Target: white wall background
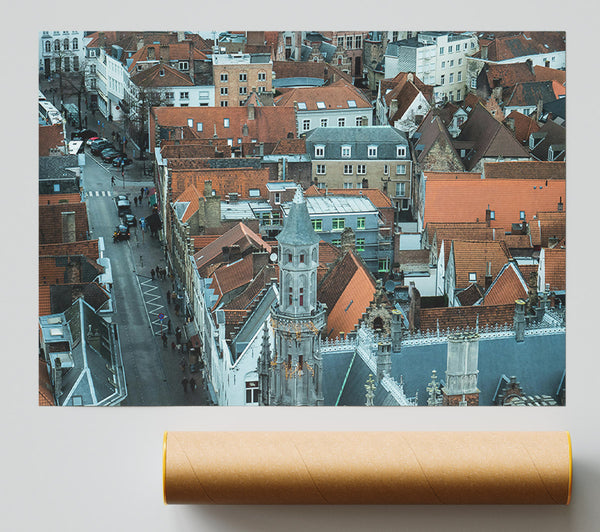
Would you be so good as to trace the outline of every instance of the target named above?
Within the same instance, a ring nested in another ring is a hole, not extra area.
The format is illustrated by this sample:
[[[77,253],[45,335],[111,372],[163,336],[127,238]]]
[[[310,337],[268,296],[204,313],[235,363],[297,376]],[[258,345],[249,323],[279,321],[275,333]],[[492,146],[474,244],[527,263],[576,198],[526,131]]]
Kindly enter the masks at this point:
[[[600,373],[597,343],[593,337],[599,313],[590,306],[598,299],[597,288],[587,285],[590,252],[598,256],[597,245],[586,249],[585,232],[577,228],[593,216],[595,196],[586,182],[584,194],[577,179],[588,174],[587,156],[594,153],[597,135],[585,130],[598,122],[598,108],[590,99],[590,77],[598,77],[597,69],[584,70],[589,51],[584,36],[594,33],[595,17],[580,17],[580,9],[568,9],[558,0],[528,2],[512,1],[503,3],[503,12],[520,14],[504,30],[520,25],[542,29],[567,29],[569,52],[569,144],[568,369],[568,406],[561,408],[396,409],[324,408],[280,409],[242,408],[145,408],[77,409],[38,408],[37,403],[37,241],[37,143],[37,121],[33,111],[37,88],[38,54],[37,32],[42,28],[152,29],[176,26],[177,15],[165,16],[171,6],[155,1],[140,7],[108,0],[100,11],[97,5],[79,4],[75,10],[66,3],[41,11],[25,2],[11,6],[18,12],[14,24],[2,33],[2,51],[17,71],[23,90],[12,94],[11,85],[1,87],[5,102],[17,98],[17,105],[7,105],[2,138],[7,153],[18,153],[8,158],[10,179],[5,179],[2,209],[3,227],[7,228],[7,219],[32,220],[17,232],[3,232],[2,291],[2,331],[11,341],[4,340],[0,414],[3,424],[0,452],[2,456],[0,529],[12,531],[46,530],[51,532],[125,530],[194,532],[343,530],[347,532],[395,530],[436,531],[596,531],[600,522],[600,464],[597,396],[590,387]],[[573,438],[574,466],[573,498],[570,507],[424,507],[285,507],[225,507],[163,506],[161,472],[162,435],[164,430],[357,430],[570,430]],[[244,4],[223,11],[203,3],[185,7],[186,20],[202,20],[211,28],[295,29],[341,27],[339,6],[314,2],[286,15],[284,5],[279,5],[278,20],[268,17],[248,20]],[[477,19],[469,19],[476,10],[458,10],[441,3],[424,18],[421,5],[383,0],[375,10],[360,10],[360,28],[380,30],[382,12],[391,21],[396,13],[408,28],[491,29],[495,5],[480,4]],[[345,3],[346,26],[357,25],[356,12]],[[13,59],[14,42],[19,42],[19,62]]]

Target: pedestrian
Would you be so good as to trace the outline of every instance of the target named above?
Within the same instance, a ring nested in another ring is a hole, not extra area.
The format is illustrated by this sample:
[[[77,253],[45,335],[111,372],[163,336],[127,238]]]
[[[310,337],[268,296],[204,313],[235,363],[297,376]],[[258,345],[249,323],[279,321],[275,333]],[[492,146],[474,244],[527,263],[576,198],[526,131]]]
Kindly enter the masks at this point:
[[[145,186],[144,191],[147,197],[149,194],[149,190],[147,186],[146,188]]]
[[[142,205],[142,197],[144,196],[140,195],[138,199],[140,206]]]
[[[166,296],[168,305],[170,305],[171,301],[171,294],[170,290],[167,290]]]
[[[144,191],[144,187],[141,187],[140,190],[140,199],[143,195]]]
[[[175,310],[176,316],[180,316],[179,315],[180,306],[179,303],[176,303],[175,306]]]
[[[187,391],[188,379],[184,376],[181,382],[185,394]]]
[[[171,348],[173,352],[175,352],[176,346],[175,342],[171,342]]]
[[[112,138],[114,143],[116,136],[116,134],[113,130],[112,134]]]
[[[160,271],[161,271],[159,266],[157,264],[156,269],[157,278],[160,278]]]
[[[121,176],[124,177],[124,165],[122,165],[121,168]]]
[[[194,392],[196,388],[196,382],[192,375],[189,380],[189,383],[191,392]]]
[[[176,340],[179,345],[181,342],[181,332],[177,330],[176,331]]]
[[[148,201],[147,202],[149,208],[150,206],[150,198],[148,195]]]
[[[114,176],[111,176],[111,186],[114,186],[115,182],[115,180]]]
[[[166,348],[167,348],[167,337],[165,333],[163,331],[161,334],[161,338],[163,343],[163,347]]]
[[[134,197],[134,203],[137,208],[138,202],[138,198],[136,197]]]
[[[182,371],[182,373],[185,373],[186,367],[186,363],[184,358],[182,357],[180,361],[180,367]]]
[[[168,334],[171,334],[171,319],[168,319],[167,328]]]
[[[155,276],[155,270],[153,269],[152,268],[151,273],[152,280],[154,280]]]

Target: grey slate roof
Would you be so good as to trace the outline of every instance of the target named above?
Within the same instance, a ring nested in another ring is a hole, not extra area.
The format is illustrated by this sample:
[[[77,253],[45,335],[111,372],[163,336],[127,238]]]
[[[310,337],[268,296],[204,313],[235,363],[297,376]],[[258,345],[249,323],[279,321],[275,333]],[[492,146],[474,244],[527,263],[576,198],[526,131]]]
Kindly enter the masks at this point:
[[[300,189],[297,189],[296,195],[292,204],[288,217],[284,219],[284,224],[283,229],[276,238],[280,244],[299,245],[310,245],[317,244],[320,239],[314,231],[305,200]]]
[[[63,177],[74,177],[74,173],[68,170],[70,168],[79,168],[78,155],[66,155],[64,156],[45,156],[39,157],[39,180]]]
[[[566,98],[560,98],[544,103],[543,106],[543,113],[551,113],[556,116],[566,120]]]
[[[479,366],[478,386],[480,390],[480,406],[492,405],[501,375],[516,376],[526,394],[548,395],[556,397],[566,366],[565,333],[541,334],[526,335],[524,342],[516,342],[514,336],[490,338],[483,335],[479,343]],[[431,379],[431,372],[435,369],[441,381],[445,381],[447,358],[447,342],[419,345],[403,345],[400,353],[392,353],[392,366],[391,375],[398,383],[402,379],[407,397],[414,397],[418,391],[418,406],[426,405],[428,396],[426,388]],[[323,386],[326,405],[360,406],[365,404],[365,385],[369,374],[373,373],[360,356],[354,356],[354,351],[323,351]],[[379,382],[375,394],[374,405],[394,404],[393,400]]]
[[[352,147],[350,160],[405,160],[410,159],[409,146],[406,134],[390,126],[361,126],[359,127],[319,127],[307,132],[305,137],[306,141],[307,153],[314,160],[314,146],[324,144],[325,150],[324,160],[338,160],[347,159],[341,157],[341,145]],[[377,157],[373,158],[368,158],[368,148],[371,144],[378,146]],[[406,147],[406,156],[402,158],[396,157],[396,148],[399,144]]]

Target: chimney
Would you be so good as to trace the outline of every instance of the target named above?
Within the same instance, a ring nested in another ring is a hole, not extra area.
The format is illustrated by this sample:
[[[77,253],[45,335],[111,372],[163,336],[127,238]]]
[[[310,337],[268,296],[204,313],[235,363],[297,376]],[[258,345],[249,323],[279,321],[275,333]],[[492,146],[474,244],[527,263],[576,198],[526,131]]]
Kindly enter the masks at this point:
[[[390,312],[392,313],[391,328],[391,341],[392,351],[397,353],[401,351],[402,329],[403,325],[402,320],[403,317],[401,311],[397,309],[394,309]]]
[[[480,391],[477,387],[478,373],[478,363],[479,333],[459,333],[448,335],[447,358],[446,383],[442,390],[444,406],[462,405],[467,406],[477,406],[479,402],[479,395]]]
[[[562,201],[562,197],[560,197],[559,200],[557,207],[557,211],[559,212],[563,212],[563,210],[564,206]]]
[[[540,99],[537,101],[536,114],[536,118],[539,122],[540,121],[543,113],[543,101],[544,100]]]
[[[253,278],[266,266],[268,265],[269,261],[269,254],[265,251],[259,251],[261,252],[256,252],[252,254],[253,264]]]
[[[515,338],[517,342],[524,342],[525,322],[525,301],[521,299],[515,301],[514,325],[515,333]]]
[[[398,102],[397,98],[393,98],[390,102],[390,105],[388,113],[388,117],[390,118],[394,116],[398,110]]]
[[[155,60],[156,58],[155,50],[154,46],[149,46],[147,49],[147,54],[148,60]]]
[[[212,195],[212,181],[210,180],[205,180],[204,185],[204,196],[207,197],[211,197]]]
[[[249,134],[249,129],[247,124],[246,123],[243,125],[242,132],[243,137],[247,137]]]
[[[531,59],[527,59],[525,62],[527,65],[531,73],[535,75],[535,72],[533,64]]]
[[[391,370],[391,344],[389,340],[386,340],[378,342],[378,346],[376,358],[376,363],[377,379],[380,380],[385,376],[390,374]]]
[[[56,403],[59,406],[59,399],[62,394],[62,367],[61,361],[58,356],[54,361],[54,366],[53,370],[54,378],[54,392]]]
[[[350,227],[346,227],[343,231],[340,237],[340,246],[343,254],[351,250],[354,251],[355,249],[355,242],[356,240],[354,231]]]
[[[177,38],[178,42],[185,40],[185,32],[183,31],[177,31]]]
[[[160,44],[160,52],[159,58],[161,62],[167,62],[167,64],[170,60],[169,45]]]
[[[234,262],[242,258],[242,254],[241,249],[239,245],[231,245],[229,249],[229,262]]]
[[[515,122],[514,118],[507,118],[506,121],[506,126],[513,132],[515,132]]]
[[[485,283],[484,288],[486,292],[488,290],[492,283],[491,263],[489,260],[487,263],[487,268],[485,278]]]
[[[421,298],[419,290],[415,286],[414,281],[411,281],[409,288],[409,296],[410,300],[409,305],[409,330],[413,332],[420,329],[420,318],[421,302]]]
[[[502,95],[503,87],[501,86],[497,86],[492,89],[492,95],[495,100],[499,103],[502,102]]]
[[[407,81],[412,82],[414,82],[414,76],[412,72],[408,72],[410,73],[407,73]]]
[[[76,242],[76,229],[75,212],[62,212],[61,215],[62,237],[62,242],[65,243]]]
[[[488,205],[485,214],[485,220],[487,227],[490,227],[491,223],[491,211],[489,205],[488,203]]]
[[[255,118],[255,108],[254,104],[248,104],[247,108],[248,114],[248,120],[254,120]]]

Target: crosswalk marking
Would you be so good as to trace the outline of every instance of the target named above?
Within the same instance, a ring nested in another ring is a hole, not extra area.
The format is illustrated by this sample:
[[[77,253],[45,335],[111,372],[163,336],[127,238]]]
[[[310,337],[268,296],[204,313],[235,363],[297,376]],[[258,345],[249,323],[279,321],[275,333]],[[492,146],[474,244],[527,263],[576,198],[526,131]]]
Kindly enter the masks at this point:
[[[101,196],[106,197],[111,197],[112,195],[111,191],[109,190],[104,190],[100,191],[96,190],[97,191],[87,191],[87,196],[90,197],[97,197]]]

